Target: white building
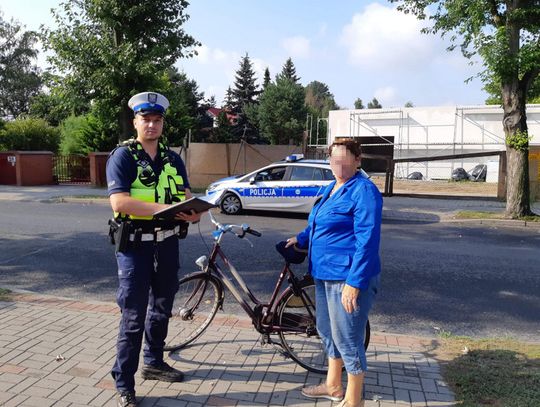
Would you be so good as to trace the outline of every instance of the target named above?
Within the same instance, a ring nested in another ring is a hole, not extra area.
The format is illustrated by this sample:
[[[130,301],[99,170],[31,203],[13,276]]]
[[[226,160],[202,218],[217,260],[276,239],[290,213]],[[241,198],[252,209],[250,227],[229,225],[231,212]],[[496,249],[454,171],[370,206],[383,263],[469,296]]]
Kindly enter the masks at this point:
[[[371,139],[369,146],[383,145],[389,143],[394,146],[394,158],[408,158],[501,150],[505,150],[504,133],[502,125],[503,109],[498,106],[444,106],[440,107],[422,107],[387,109],[338,110],[330,111],[328,121],[328,144],[338,137],[380,137],[375,141]],[[448,179],[453,169],[459,167],[469,170],[477,164],[482,163],[488,164],[488,181],[497,181],[498,158],[486,156],[472,159],[465,159],[450,161],[437,161],[413,163],[401,163],[396,166],[396,177],[405,177],[413,171],[420,171],[427,179]],[[531,144],[540,146],[540,105],[527,105],[527,116],[529,133],[532,137]],[[316,134],[311,133],[309,140],[310,145],[320,144]]]

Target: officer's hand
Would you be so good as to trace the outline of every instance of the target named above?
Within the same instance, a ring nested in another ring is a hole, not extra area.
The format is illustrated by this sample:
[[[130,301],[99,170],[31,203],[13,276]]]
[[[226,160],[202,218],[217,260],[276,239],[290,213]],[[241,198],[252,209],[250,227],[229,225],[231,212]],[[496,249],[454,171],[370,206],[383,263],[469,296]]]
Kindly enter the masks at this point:
[[[176,215],[175,219],[184,221],[189,222],[195,222],[195,223],[199,221],[201,217],[204,212],[200,213],[197,213],[193,210],[192,209],[190,213],[185,213],[181,212]]]

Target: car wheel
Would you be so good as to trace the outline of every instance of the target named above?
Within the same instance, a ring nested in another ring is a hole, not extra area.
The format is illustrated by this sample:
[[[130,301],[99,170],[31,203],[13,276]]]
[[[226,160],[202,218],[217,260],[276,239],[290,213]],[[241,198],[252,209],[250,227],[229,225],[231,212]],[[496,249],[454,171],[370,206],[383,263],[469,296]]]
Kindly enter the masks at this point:
[[[220,206],[222,211],[227,214],[231,215],[239,213],[242,208],[242,207],[241,203],[239,199],[235,194],[229,193],[222,198]]]

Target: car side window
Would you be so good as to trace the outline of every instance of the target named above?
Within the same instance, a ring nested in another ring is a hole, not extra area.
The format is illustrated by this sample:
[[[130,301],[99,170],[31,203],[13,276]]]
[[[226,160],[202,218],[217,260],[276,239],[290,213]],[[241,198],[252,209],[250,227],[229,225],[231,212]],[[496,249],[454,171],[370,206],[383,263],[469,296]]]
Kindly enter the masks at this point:
[[[334,176],[331,170],[327,169],[323,169],[324,173],[324,179],[327,180],[334,180]]]
[[[319,168],[314,168],[313,176],[313,180],[321,181],[325,179],[323,172],[323,169]]]
[[[270,176],[272,181],[279,181],[283,179],[286,171],[286,167],[275,167],[270,170]]]
[[[312,167],[305,167],[297,166],[292,168],[290,179],[292,181],[308,181],[313,180],[314,172],[314,168]]]
[[[255,181],[264,181],[268,180],[269,176],[268,172],[266,171],[262,171],[258,173],[257,173],[255,177]]]
[[[257,174],[255,178],[256,181],[277,181],[282,180],[285,174],[286,168],[287,167],[275,167],[273,168],[267,169],[258,173]]]

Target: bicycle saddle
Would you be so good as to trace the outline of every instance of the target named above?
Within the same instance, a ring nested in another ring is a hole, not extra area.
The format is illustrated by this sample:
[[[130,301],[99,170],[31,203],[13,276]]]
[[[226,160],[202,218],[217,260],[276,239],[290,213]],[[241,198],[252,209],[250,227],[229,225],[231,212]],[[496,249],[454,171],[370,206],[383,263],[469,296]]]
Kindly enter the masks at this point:
[[[287,263],[298,264],[302,263],[305,259],[307,255],[308,251],[298,248],[296,244],[287,248],[284,246],[288,243],[285,241],[280,241],[275,246],[276,250],[280,253]]]

